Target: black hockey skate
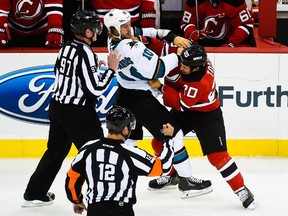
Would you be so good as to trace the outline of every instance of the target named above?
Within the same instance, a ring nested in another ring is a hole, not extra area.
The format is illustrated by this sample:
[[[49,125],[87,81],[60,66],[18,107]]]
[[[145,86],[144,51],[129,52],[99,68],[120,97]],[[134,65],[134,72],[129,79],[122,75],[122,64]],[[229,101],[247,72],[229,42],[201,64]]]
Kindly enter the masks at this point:
[[[55,194],[51,192],[49,192],[43,197],[28,197],[30,196],[25,193],[24,196],[24,203],[20,206],[24,208],[37,207],[45,206],[53,204],[53,202],[55,198]]]
[[[244,188],[236,193],[241,201],[244,208],[250,209],[252,210],[256,208],[258,204],[254,199],[254,196],[246,186],[244,186]]]
[[[177,173],[176,172],[171,176],[162,176],[156,179],[151,180],[149,183],[148,190],[155,190],[153,191],[160,190],[168,190],[177,188],[178,181],[179,181]]]
[[[185,177],[180,177],[178,185],[179,190],[183,193],[182,194],[181,198],[186,198],[204,195],[205,194],[207,194],[213,191],[212,187],[211,186],[212,184],[210,180],[206,180],[198,179],[194,177],[190,176],[192,177],[183,178]]]

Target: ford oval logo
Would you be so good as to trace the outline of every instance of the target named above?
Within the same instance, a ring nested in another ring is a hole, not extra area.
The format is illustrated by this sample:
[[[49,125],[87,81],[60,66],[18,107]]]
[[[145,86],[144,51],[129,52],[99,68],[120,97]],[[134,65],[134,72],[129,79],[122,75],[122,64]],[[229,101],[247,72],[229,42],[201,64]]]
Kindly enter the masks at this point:
[[[3,114],[16,119],[34,123],[49,124],[48,112],[49,103],[51,99],[54,80],[54,65],[46,65],[44,66],[39,66],[26,68],[8,73],[0,77],[0,112]],[[115,77],[108,88],[103,95],[99,97],[96,111],[101,122],[105,122],[105,115],[114,103],[118,87],[116,77]],[[102,68],[99,72],[104,71]]]

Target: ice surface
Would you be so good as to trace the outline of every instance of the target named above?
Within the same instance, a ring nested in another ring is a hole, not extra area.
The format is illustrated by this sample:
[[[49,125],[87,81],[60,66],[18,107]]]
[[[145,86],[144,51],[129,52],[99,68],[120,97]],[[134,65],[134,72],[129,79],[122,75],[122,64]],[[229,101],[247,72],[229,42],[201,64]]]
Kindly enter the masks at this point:
[[[147,177],[140,177],[137,186],[137,196],[138,200],[134,208],[136,216],[219,216],[243,216],[288,216],[288,158],[244,157],[233,157],[236,162],[244,177],[246,186],[254,193],[256,199],[259,203],[258,207],[252,211],[243,208],[239,198],[232,191],[216,170],[209,163],[205,157],[191,158],[191,162],[194,176],[199,178],[210,179],[214,190],[212,193],[203,196],[186,199],[181,199],[178,189],[167,191],[160,191],[156,192],[147,190],[148,181],[152,179]],[[61,216],[74,215],[71,204],[66,197],[64,189],[64,182],[66,173],[73,158],[67,158],[64,162],[62,167],[55,180],[50,190],[56,194],[56,198],[54,204],[49,206],[25,209],[20,207],[23,201],[22,196],[29,178],[38,163],[39,159],[0,159],[0,195],[1,207],[0,216],[43,216],[50,215]]]

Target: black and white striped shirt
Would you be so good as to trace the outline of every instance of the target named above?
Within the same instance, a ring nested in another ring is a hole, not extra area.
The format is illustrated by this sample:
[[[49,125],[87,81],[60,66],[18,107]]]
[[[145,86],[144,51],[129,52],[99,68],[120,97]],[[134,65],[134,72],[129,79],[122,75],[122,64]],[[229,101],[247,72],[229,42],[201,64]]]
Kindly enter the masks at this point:
[[[114,76],[115,72],[111,69],[106,70],[101,76],[98,71],[98,67],[99,65],[97,56],[89,45],[82,41],[76,39],[66,43],[59,53],[56,62],[54,69],[55,75],[54,91],[53,98],[62,104],[72,104],[84,106],[91,106],[95,107],[97,101],[97,97],[101,96],[105,91],[108,87]]]
[[[167,140],[163,146],[163,151],[159,157],[154,157],[145,151],[141,149],[124,144],[122,140],[116,140],[105,138],[100,139],[102,140],[91,141],[84,145],[80,150],[78,154],[73,161],[70,169],[67,174],[66,182],[65,186],[68,199],[73,203],[81,203],[83,200],[81,189],[85,179],[87,183],[87,187],[86,197],[88,204],[106,201],[114,201],[132,204],[136,204],[136,197],[135,192],[137,179],[139,175],[148,176],[155,176],[166,175],[171,171],[172,160],[174,155],[171,146]]]

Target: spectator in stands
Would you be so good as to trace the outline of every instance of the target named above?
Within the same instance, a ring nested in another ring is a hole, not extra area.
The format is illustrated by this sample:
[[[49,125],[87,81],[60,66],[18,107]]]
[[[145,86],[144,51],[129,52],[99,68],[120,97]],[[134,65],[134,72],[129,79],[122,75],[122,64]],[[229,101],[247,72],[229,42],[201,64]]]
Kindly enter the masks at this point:
[[[58,48],[63,45],[63,37],[64,33],[62,25],[62,20],[63,12],[62,14],[63,0],[36,0],[32,1],[24,0],[0,0],[0,48],[20,46],[21,47],[35,47]]]
[[[253,25],[254,23],[246,4],[245,0],[232,1],[224,0],[188,0],[186,4],[182,19],[180,23],[180,27],[184,34],[184,37],[190,39],[203,46],[226,47],[231,47],[248,46],[255,47],[256,44],[253,32]]]

